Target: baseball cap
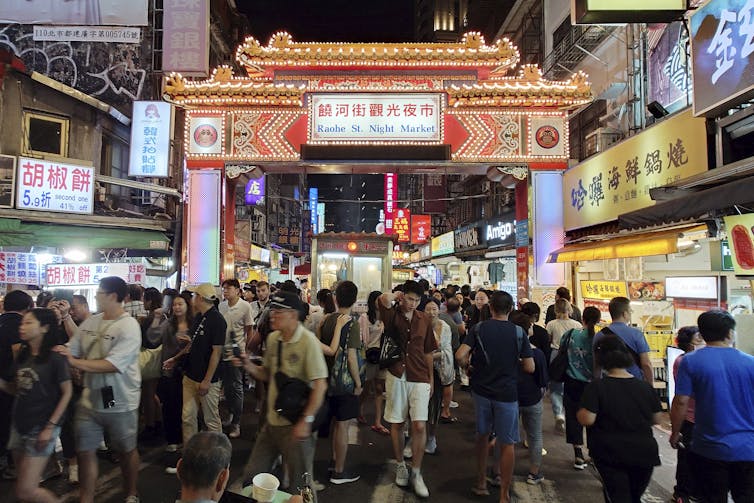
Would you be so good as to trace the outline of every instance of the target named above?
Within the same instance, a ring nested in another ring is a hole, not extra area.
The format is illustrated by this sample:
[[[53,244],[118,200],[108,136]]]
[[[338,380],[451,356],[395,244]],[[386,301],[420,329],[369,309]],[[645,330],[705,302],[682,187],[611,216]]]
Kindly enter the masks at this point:
[[[300,298],[296,293],[285,291],[277,291],[271,298],[271,303],[270,305],[271,309],[292,309],[297,311],[300,313],[304,313],[304,305]]]
[[[203,298],[209,300],[214,300],[218,299],[217,293],[215,288],[212,284],[208,283],[201,283],[201,284],[193,286],[188,287],[187,290],[197,294]]]

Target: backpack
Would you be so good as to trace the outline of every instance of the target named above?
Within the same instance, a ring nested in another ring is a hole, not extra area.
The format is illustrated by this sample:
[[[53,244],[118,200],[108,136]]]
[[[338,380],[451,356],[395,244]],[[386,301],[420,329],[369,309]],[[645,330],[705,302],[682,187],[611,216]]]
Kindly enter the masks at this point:
[[[346,395],[353,394],[355,389],[355,383],[351,374],[348,368],[348,341],[354,322],[354,318],[351,317],[341,326],[339,346],[334,358],[334,362],[330,372],[329,389],[331,395]],[[365,381],[365,360],[363,356],[362,348],[356,349],[358,371],[362,385]]]

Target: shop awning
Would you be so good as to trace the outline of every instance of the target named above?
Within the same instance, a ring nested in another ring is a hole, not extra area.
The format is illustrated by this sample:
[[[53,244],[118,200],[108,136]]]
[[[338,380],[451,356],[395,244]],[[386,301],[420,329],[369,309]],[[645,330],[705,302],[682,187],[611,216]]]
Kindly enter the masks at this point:
[[[550,253],[547,263],[556,263],[637,257],[672,254],[678,252],[678,238],[685,232],[693,232],[706,231],[706,225],[695,225],[654,232],[648,232],[598,241],[583,243],[570,244]]]
[[[754,202],[754,177],[748,177],[696,192],[658,203],[653,206],[621,215],[618,220],[620,228],[629,229],[651,226],[664,225],[674,222],[681,222],[695,219],[716,211],[726,210],[736,205],[746,206]]]
[[[93,249],[104,248],[121,248],[145,250],[168,250],[170,241],[163,233],[156,231],[119,228],[88,227],[59,224],[48,224],[24,223],[17,219],[0,219],[0,246],[72,248],[76,247]]]

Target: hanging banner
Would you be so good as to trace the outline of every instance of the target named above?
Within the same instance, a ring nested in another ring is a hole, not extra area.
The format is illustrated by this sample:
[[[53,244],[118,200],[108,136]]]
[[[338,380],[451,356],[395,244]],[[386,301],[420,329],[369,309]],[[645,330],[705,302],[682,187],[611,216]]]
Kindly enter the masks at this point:
[[[135,101],[133,104],[129,170],[128,175],[134,177],[169,177],[169,163],[170,141],[172,137],[172,127],[173,121],[171,104],[163,101]]]
[[[445,175],[437,174],[424,175],[423,197],[424,195],[423,208],[424,213],[445,213],[447,208],[446,193],[446,180]]]
[[[393,225],[393,231],[397,238],[397,243],[406,243],[410,242],[410,223],[411,217],[410,210],[401,208],[396,210]]]
[[[423,245],[429,240],[431,232],[431,215],[420,215],[416,214],[411,216],[411,244],[416,244]]]
[[[94,206],[94,168],[61,163],[52,161],[19,157],[16,179],[16,208],[38,211],[45,211],[69,213],[92,214]]]
[[[384,176],[384,197],[385,201],[384,206],[385,221],[384,228],[384,233],[388,235],[393,235],[394,222],[395,202],[397,191],[397,174],[393,173],[386,173]]]
[[[317,211],[318,203],[318,188],[310,187],[309,190],[309,201],[310,223],[310,230],[312,234],[317,234],[319,230],[319,225],[318,223],[319,215]]]
[[[48,288],[59,287],[97,285],[102,278],[110,276],[116,276],[121,278],[129,284],[134,283],[143,284],[146,280],[146,268],[144,264],[122,263],[101,263],[97,264],[50,264],[46,266],[46,284]]]
[[[162,67],[163,73],[177,72],[185,76],[195,76],[206,77],[209,72],[209,50],[210,0],[163,0],[163,44]]]

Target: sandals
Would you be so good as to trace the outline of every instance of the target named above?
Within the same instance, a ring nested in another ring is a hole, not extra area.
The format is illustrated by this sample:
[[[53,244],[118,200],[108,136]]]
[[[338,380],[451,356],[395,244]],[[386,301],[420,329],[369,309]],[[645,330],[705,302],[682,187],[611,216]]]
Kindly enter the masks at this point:
[[[387,436],[388,435],[390,435],[390,431],[388,429],[381,425],[371,425],[371,430],[376,433]]]
[[[454,416],[447,416],[449,417],[444,416],[440,416],[439,421],[444,424],[451,424],[459,422],[459,421],[458,417]]]
[[[364,416],[361,415],[357,417],[357,421],[359,424],[364,425],[368,424],[368,423]]]
[[[472,486],[471,491],[475,496],[481,496],[479,497],[489,496],[490,494],[489,490],[485,487],[486,488],[480,488],[476,486]]]

